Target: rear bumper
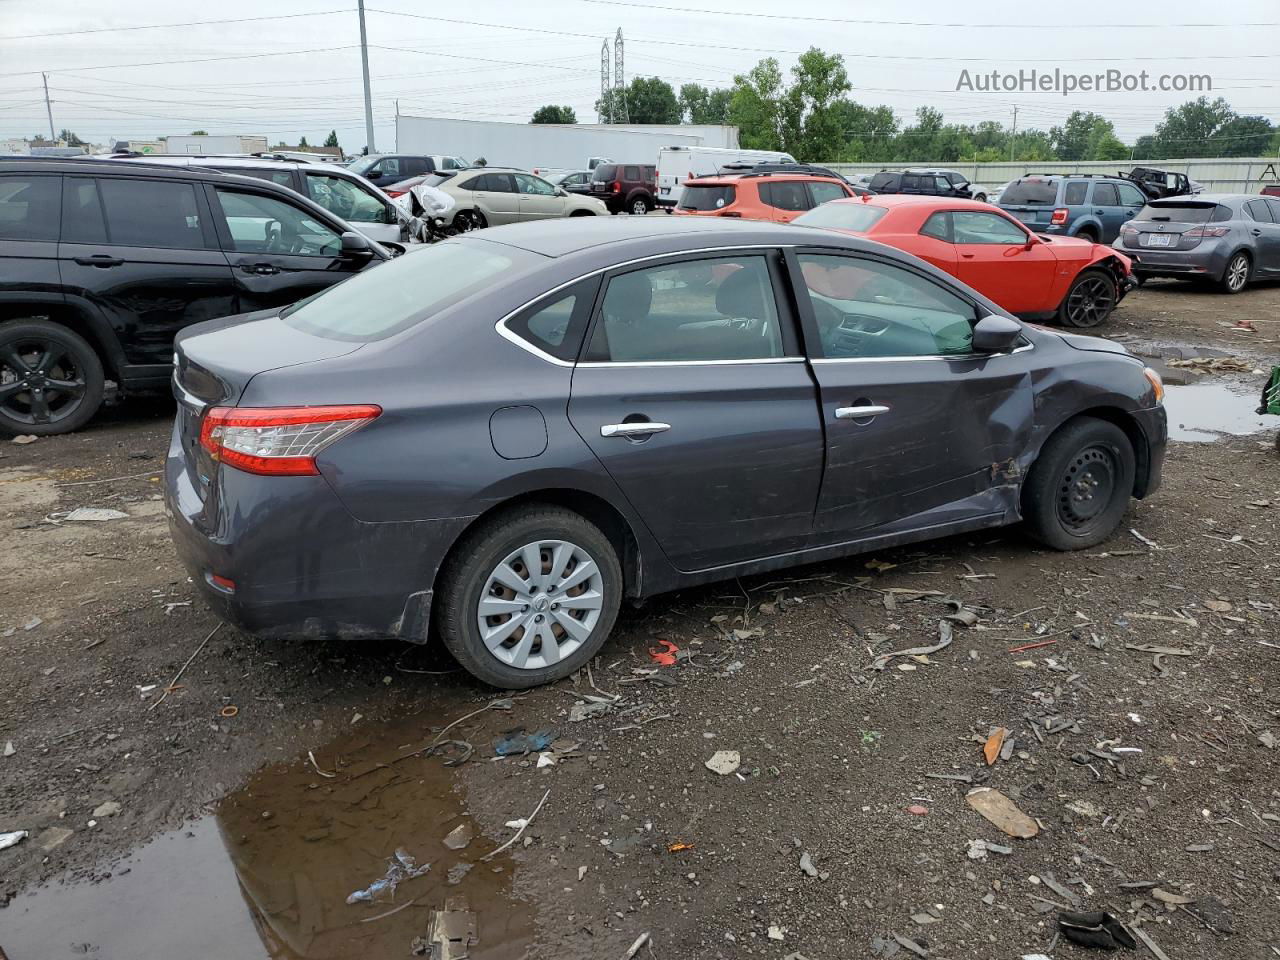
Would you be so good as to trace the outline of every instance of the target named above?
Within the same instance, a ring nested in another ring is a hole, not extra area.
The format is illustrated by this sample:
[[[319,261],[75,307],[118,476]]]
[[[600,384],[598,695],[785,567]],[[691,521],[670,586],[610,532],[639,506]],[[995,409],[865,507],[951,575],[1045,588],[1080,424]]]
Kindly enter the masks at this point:
[[[221,469],[205,501],[196,493],[176,433],[166,464],[165,503],[173,542],[195,585],[218,616],[243,630],[261,637],[292,636],[354,638],[395,637],[420,643],[427,640],[433,583],[445,554],[468,521],[464,519],[369,523],[352,518],[323,477],[260,477],[229,468]],[[234,582],[234,590],[215,584],[214,576]]]
[[[1167,414],[1163,405],[1148,409],[1136,411],[1133,415],[1145,439],[1145,450],[1136,451],[1138,460],[1134,494],[1139,500],[1147,497],[1158,490],[1162,481],[1163,469],[1168,440]]]
[[[1218,279],[1224,274],[1229,256],[1228,252],[1205,244],[1206,248],[1181,252],[1170,251],[1153,252],[1143,249],[1134,249],[1117,245],[1116,249],[1132,259],[1132,272],[1145,277],[1203,276]]]

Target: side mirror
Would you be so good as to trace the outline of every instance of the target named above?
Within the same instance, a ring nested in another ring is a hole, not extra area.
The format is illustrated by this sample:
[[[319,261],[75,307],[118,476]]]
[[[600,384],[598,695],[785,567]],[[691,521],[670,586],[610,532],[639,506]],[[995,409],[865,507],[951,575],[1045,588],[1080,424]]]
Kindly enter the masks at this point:
[[[996,353],[1009,350],[1015,345],[1022,332],[1022,327],[1017,321],[997,315],[989,315],[980,319],[973,329],[972,348],[975,353]]]
[[[556,195],[563,198],[567,198],[570,194],[563,188],[557,188]]]
[[[341,234],[341,246],[339,256],[348,259],[366,259],[373,256],[372,245],[366,236],[354,231],[348,231]]]
[[[1042,241],[1032,234],[1029,234],[1026,239],[1023,245],[1024,250],[1030,251],[1035,246]]]
[[[407,252],[407,248],[403,244],[392,241],[382,241],[380,245],[390,253],[393,258],[401,256]]]

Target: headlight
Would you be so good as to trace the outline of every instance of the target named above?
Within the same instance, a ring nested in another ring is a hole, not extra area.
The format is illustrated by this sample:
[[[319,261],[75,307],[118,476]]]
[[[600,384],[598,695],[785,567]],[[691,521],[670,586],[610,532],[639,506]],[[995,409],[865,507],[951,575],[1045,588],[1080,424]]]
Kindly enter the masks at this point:
[[[1144,375],[1153,388],[1155,399],[1157,404],[1162,404],[1165,394],[1165,388],[1160,374],[1155,370],[1149,367],[1144,367]]]

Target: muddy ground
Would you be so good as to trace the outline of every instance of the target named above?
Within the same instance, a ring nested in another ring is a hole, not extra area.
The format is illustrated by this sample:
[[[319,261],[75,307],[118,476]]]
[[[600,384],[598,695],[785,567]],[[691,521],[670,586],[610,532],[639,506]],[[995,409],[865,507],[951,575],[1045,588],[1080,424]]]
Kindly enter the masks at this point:
[[[890,551],[661,597],[628,611],[589,675],[518,696],[447,731],[476,749],[465,765],[445,767],[463,748],[421,755],[446,724],[503,696],[468,679],[439,650],[388,643],[259,642],[222,627],[201,606],[169,546],[157,483],[173,410],[162,399],[118,405],[83,433],[21,445],[0,441],[0,832],[24,828],[31,836],[0,856],[0,944],[9,957],[403,957],[446,905],[479,957],[619,958],[646,932],[638,957],[950,957],[1091,956],[1095,952],[1054,939],[1054,917],[1064,905],[1111,912],[1138,926],[1171,959],[1280,955],[1280,561],[1280,468],[1274,430],[1170,446],[1163,490],[1134,507],[1112,541],[1083,555],[1048,553],[1013,529]],[[1280,354],[1280,288],[1229,297],[1170,282],[1135,291],[1106,332],[1151,355],[1244,357],[1264,369]],[[1202,376],[1227,390],[1224,410],[1178,409],[1170,418],[1212,430],[1220,415],[1250,426],[1260,374]],[[991,786],[1037,823],[1034,838],[1011,838],[970,808],[966,793]],[[385,873],[397,846],[432,869],[369,904],[344,900]],[[978,616],[942,651],[869,669],[878,654],[937,643],[950,598]],[[512,729],[550,733],[553,764],[539,766],[536,754],[494,760],[494,740]],[[81,505],[121,510],[129,517],[103,522],[55,522]],[[995,727],[1009,730],[1003,758],[987,766],[982,743]],[[738,769],[722,776],[703,765],[717,750],[739,753]],[[674,666],[660,667],[648,653],[666,639],[683,652]],[[510,837],[546,795],[537,815],[511,849],[482,860]],[[573,722],[569,713],[590,694],[605,714]],[[476,837],[456,850],[441,841],[459,826]],[[194,653],[174,692],[162,690]]]

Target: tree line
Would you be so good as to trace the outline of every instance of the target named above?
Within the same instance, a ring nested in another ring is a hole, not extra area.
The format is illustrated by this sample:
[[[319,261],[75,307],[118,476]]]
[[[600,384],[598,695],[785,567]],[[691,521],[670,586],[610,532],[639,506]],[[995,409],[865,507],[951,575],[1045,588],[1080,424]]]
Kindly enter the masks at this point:
[[[764,58],[727,88],[709,88],[697,83],[684,83],[678,90],[661,78],[636,76],[620,91],[611,89],[595,106],[602,117],[624,115],[617,98],[625,97],[625,115],[631,124],[730,124],[738,126],[742,148],[784,151],[807,161],[890,163],[910,162],[1081,161],[1117,161],[1204,157],[1240,157],[1280,153],[1280,130],[1267,117],[1238,115],[1225,99],[1202,97],[1167,110],[1152,132],[1126,144],[1116,133],[1114,123],[1098,112],[1074,110],[1059,127],[1011,129],[1009,125],[992,119],[974,124],[947,123],[941,111],[925,105],[917,109],[912,122],[901,123],[888,105],[868,106],[850,98],[852,88],[841,56],[810,47],[786,74],[776,58]],[[576,123],[576,113],[568,106],[545,105],[532,116],[533,123]]]

